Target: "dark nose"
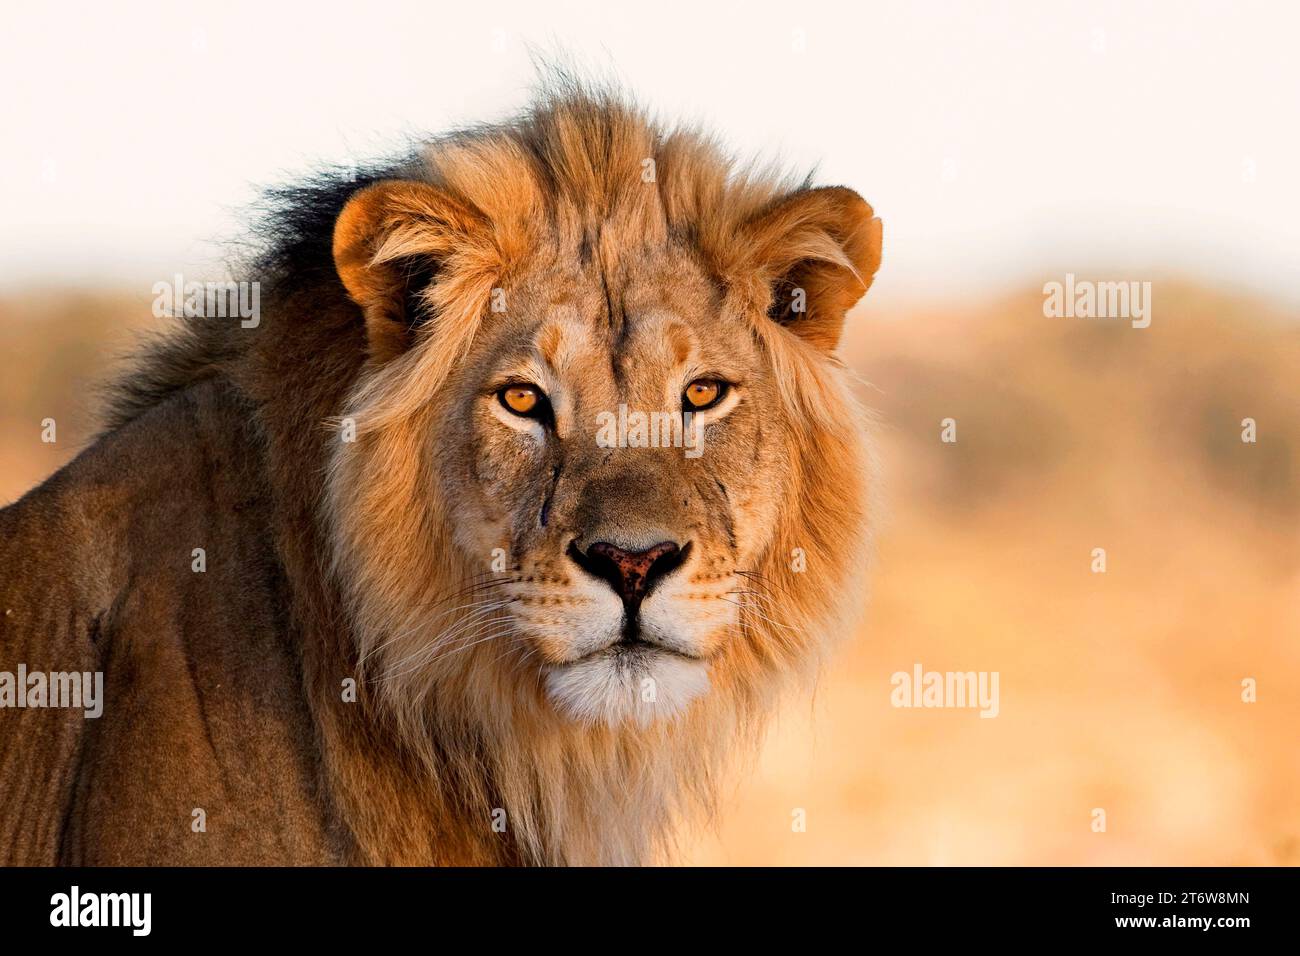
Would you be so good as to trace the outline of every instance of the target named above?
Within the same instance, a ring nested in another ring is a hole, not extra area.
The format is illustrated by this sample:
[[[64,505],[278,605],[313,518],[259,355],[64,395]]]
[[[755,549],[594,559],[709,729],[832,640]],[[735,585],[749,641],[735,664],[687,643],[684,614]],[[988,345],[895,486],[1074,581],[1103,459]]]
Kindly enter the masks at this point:
[[[657,583],[681,566],[689,552],[690,542],[682,549],[676,543],[664,541],[642,551],[632,552],[606,542],[597,542],[588,547],[585,552],[579,550],[575,544],[570,544],[568,555],[587,572],[608,582],[623,601],[630,615],[635,613],[641,603]]]

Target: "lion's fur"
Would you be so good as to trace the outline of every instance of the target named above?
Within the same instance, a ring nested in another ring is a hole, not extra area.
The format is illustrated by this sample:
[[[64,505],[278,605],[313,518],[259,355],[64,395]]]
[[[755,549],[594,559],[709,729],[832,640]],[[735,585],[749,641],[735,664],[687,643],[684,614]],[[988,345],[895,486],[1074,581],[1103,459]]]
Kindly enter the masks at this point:
[[[664,130],[614,95],[561,89],[515,122],[449,135],[395,165],[278,194],[251,277],[262,280],[265,315],[256,331],[220,324],[193,326],[155,348],[117,395],[111,435],[0,518],[5,537],[0,598],[12,614],[0,624],[4,664],[24,653],[29,668],[112,659],[109,682],[131,673],[129,701],[158,747],[130,749],[112,712],[87,729],[42,713],[0,715],[0,858],[29,862],[261,862],[267,859],[372,863],[635,863],[660,857],[682,822],[710,815],[728,754],[750,750],[781,691],[811,676],[862,600],[870,482],[861,415],[833,351],[844,311],[864,290],[878,262],[878,226],[834,233],[847,191],[806,195],[808,184],[738,169],[703,135]],[[820,305],[796,333],[769,319],[751,324],[754,346],[767,360],[781,428],[766,453],[783,478],[753,508],[778,515],[755,567],[770,603],[751,609],[709,673],[714,688],[678,719],[637,727],[584,726],[561,717],[490,641],[383,678],[428,643],[456,590],[480,582],[484,566],[457,536],[450,513],[460,505],[428,491],[446,485],[427,448],[449,413],[440,396],[478,346],[492,289],[510,285],[525,261],[595,259],[602,276],[621,276],[666,247],[688,257],[709,305],[730,314],[765,316],[779,280],[795,265]],[[252,692],[246,669],[230,680],[211,660],[229,661],[251,646],[283,698],[244,707],[239,721],[213,721],[211,701]],[[423,256],[438,261],[437,280],[422,296],[423,326],[388,321],[393,278]],[[423,187],[386,196],[374,244],[351,254],[349,201],[395,180]],[[255,815],[240,811],[250,770],[232,771],[231,758],[242,747],[284,796]],[[220,778],[224,822],[201,837],[188,832],[190,809],[213,799],[192,781]],[[47,785],[15,810],[19,762],[45,767]],[[116,789],[110,802],[88,784],[87,760],[109,766]],[[183,673],[157,660],[158,629],[174,636]],[[35,636],[36,610],[69,621],[56,639]],[[168,740],[153,694],[179,714],[180,744]],[[202,545],[218,573],[188,574],[190,549]],[[124,501],[101,497],[105,471],[129,486]],[[360,701],[341,702],[341,681],[359,677]],[[15,568],[34,561],[49,577],[15,576]],[[810,572],[792,573],[788,558],[799,548]],[[356,442],[340,442],[338,428],[355,421]],[[123,609],[144,605],[151,611],[127,624]],[[505,810],[505,833],[492,828],[494,809]]]

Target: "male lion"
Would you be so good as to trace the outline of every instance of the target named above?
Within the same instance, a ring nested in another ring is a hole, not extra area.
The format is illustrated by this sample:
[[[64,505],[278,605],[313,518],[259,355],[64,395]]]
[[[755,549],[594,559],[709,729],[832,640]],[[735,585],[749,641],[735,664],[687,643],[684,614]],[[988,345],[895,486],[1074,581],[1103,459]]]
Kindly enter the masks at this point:
[[[246,276],[261,283],[261,322],[198,319],[152,348],[119,390],[109,429],[91,448],[0,516],[0,672],[103,672],[103,716],[10,701],[0,711],[0,861],[15,864],[623,864],[664,859],[680,824],[708,815],[728,753],[754,741],[780,690],[810,676],[863,601],[870,471],[861,413],[835,351],[845,316],[880,264],[881,224],[857,193],[738,170],[702,135],[663,129],[617,95],[569,87],[546,94],[518,121],[440,137],[403,164],[274,193],[266,250]]]

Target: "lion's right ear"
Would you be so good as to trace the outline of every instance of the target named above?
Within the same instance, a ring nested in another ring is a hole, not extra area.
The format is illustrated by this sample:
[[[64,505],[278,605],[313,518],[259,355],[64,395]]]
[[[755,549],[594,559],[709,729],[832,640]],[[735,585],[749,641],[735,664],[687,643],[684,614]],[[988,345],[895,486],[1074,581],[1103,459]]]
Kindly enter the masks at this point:
[[[333,237],[333,256],[336,270],[350,298],[363,310],[370,356],[377,362],[385,362],[405,352],[412,344],[416,329],[430,318],[428,292],[448,257],[457,247],[484,233],[482,216],[443,191],[427,183],[395,180],[378,182],[359,191],[349,199],[336,220]]]

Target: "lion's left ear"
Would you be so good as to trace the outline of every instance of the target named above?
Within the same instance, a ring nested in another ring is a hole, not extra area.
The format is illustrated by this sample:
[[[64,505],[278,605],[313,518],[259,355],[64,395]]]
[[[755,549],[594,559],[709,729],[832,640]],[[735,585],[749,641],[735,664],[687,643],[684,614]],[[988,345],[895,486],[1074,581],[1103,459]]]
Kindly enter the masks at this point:
[[[881,261],[882,228],[871,207],[853,190],[843,187],[802,189],[776,202],[748,223],[744,230],[750,248],[749,260],[771,292],[768,316],[816,346],[829,351],[837,347],[846,313],[868,289]]]
[[[416,329],[428,318],[425,295],[448,259],[458,248],[468,247],[485,232],[482,216],[442,190],[423,182],[395,180],[378,182],[357,192],[349,199],[336,220],[333,237],[333,258],[338,275],[349,295],[363,310],[371,358],[382,363],[404,352],[411,345]]]

